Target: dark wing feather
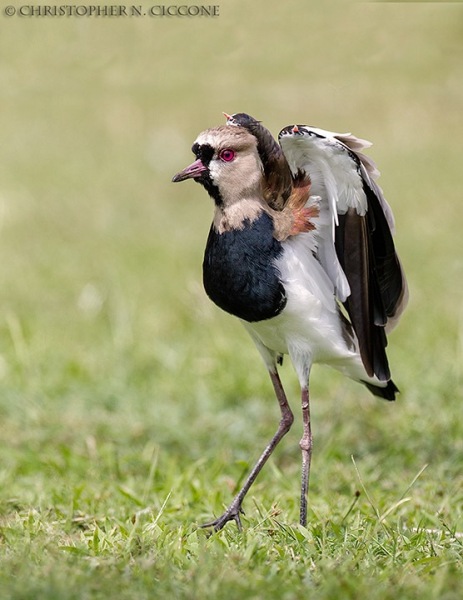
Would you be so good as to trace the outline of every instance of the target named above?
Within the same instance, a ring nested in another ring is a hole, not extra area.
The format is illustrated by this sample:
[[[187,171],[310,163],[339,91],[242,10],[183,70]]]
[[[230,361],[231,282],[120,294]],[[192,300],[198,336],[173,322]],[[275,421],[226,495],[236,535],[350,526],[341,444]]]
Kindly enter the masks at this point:
[[[395,249],[391,231],[383,210],[377,197],[369,187],[364,186],[368,202],[368,209],[366,215],[360,216],[355,209],[349,209],[345,215],[339,215],[339,223],[335,231],[335,248],[352,292],[344,304],[348,313],[359,342],[361,356],[367,373],[371,376],[375,375],[382,381],[390,380],[390,372],[386,354],[387,340],[385,329],[389,317],[393,317],[403,297],[405,285],[401,267]]]
[[[365,185],[364,189],[368,202],[369,227],[371,234],[371,241],[375,267],[375,273],[378,283],[382,303],[387,317],[393,317],[402,300],[406,286],[399,260],[396,253],[391,231],[383,210],[377,196],[369,186]]]
[[[359,342],[360,352],[365,369],[369,376],[380,375],[375,371],[380,371],[383,377],[389,373],[387,359],[381,337],[384,332],[382,327],[375,326],[375,305],[378,300],[378,294],[375,290],[375,282],[372,272],[371,243],[369,237],[367,216],[360,216],[354,209],[350,209],[343,215],[339,215],[339,223],[335,231],[335,245],[341,265],[346,275],[351,291],[344,304]]]

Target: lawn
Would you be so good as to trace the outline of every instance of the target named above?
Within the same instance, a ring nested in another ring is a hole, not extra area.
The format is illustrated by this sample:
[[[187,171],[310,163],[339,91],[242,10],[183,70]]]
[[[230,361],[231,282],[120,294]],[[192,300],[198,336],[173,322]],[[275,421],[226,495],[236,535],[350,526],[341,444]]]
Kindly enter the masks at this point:
[[[458,599],[463,596],[463,321],[462,300],[463,262],[460,135],[463,98],[463,7],[460,3],[320,2],[290,0],[276,4],[222,0],[218,17],[53,18],[0,16],[0,445],[0,597],[7,599],[189,598]],[[410,283],[411,303],[388,347],[393,376],[402,393],[395,404],[379,401],[360,386],[323,367],[314,367],[311,384],[314,444],[308,528],[298,527],[301,422],[297,381],[288,360],[281,373],[297,419],[245,500],[242,533],[232,524],[210,538],[198,525],[221,512],[277,426],[279,412],[267,374],[252,343],[238,323],[210,303],[201,287],[201,260],[213,208],[205,193],[192,182],[173,186],[170,177],[191,161],[190,146],[199,131],[223,122],[221,112],[246,111],[262,120],[274,133],[294,122],[354,133],[375,142],[370,152],[382,172],[381,184],[397,218],[396,240]]]

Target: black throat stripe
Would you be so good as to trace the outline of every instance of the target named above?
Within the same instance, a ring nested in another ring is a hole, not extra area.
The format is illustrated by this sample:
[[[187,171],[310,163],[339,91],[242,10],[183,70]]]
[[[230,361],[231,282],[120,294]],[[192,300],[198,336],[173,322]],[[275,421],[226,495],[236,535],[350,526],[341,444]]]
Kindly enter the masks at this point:
[[[194,180],[202,185],[213,199],[217,206],[223,206],[223,201],[218,186],[213,182],[210,175],[209,166],[214,154],[214,150],[212,146],[208,144],[201,144],[195,143],[192,148],[193,153],[195,154],[196,158],[201,160],[201,162],[208,168],[198,177]]]

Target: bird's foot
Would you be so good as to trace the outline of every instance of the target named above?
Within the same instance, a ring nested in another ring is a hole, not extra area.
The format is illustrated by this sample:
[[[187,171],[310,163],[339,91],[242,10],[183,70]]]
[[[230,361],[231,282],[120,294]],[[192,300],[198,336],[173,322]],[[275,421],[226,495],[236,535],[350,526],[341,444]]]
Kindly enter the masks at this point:
[[[241,504],[232,503],[228,509],[219,517],[213,521],[209,522],[205,524],[201,525],[201,528],[214,528],[214,531],[220,531],[225,525],[229,521],[235,520],[238,530],[242,532],[242,526],[240,516],[240,514],[245,514],[241,507]]]

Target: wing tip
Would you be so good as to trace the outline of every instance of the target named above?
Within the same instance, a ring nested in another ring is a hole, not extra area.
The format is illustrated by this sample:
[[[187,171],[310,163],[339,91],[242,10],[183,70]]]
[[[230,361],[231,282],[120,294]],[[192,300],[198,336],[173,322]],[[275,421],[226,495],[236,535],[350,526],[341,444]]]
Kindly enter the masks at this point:
[[[395,401],[397,393],[400,393],[399,390],[392,380],[388,380],[386,386],[383,387],[363,381],[362,382],[369,390],[372,394],[383,399],[390,401]]]

